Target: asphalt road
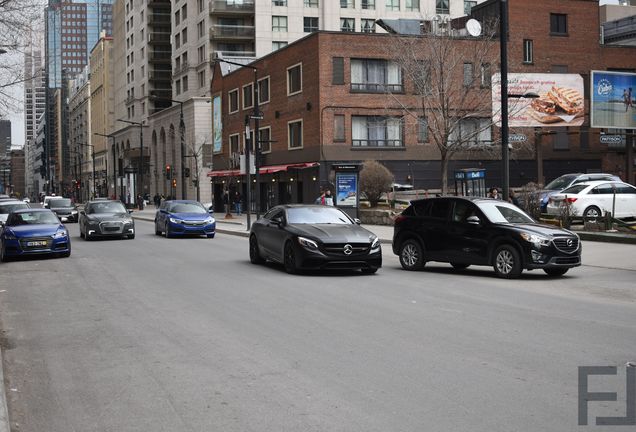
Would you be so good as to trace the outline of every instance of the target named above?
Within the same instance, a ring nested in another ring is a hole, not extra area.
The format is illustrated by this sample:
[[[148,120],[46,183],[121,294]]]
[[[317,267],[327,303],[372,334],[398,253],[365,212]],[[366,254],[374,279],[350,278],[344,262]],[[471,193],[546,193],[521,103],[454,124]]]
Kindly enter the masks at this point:
[[[336,272],[291,276],[275,265],[254,266],[249,263],[246,238],[220,234],[214,239],[167,239],[154,236],[152,223],[138,221],[136,240],[83,242],[75,225],[71,225],[74,249],[71,258],[18,261],[0,265],[0,317],[2,321],[6,387],[13,430],[38,432],[105,431],[255,431],[379,431],[578,431],[577,366],[619,365],[619,376],[590,378],[590,391],[618,391],[619,402],[590,403],[590,423],[596,415],[625,416],[625,362],[636,361],[636,288],[634,271],[584,266],[559,279],[549,279],[541,272],[526,273],[514,283],[495,278],[490,268],[457,272],[442,263],[416,273],[401,271],[397,260],[385,245],[385,266],[373,277]]]

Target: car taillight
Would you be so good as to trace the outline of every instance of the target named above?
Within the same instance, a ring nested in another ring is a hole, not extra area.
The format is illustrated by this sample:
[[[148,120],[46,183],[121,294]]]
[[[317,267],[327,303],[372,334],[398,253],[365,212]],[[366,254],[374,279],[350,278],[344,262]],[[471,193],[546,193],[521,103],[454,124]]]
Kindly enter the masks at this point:
[[[394,224],[397,225],[406,220],[408,218],[405,216],[400,214],[400,215],[397,216],[394,221]]]
[[[569,197],[565,199],[567,200],[567,202],[571,204],[572,203],[576,202],[577,200],[577,198]]]

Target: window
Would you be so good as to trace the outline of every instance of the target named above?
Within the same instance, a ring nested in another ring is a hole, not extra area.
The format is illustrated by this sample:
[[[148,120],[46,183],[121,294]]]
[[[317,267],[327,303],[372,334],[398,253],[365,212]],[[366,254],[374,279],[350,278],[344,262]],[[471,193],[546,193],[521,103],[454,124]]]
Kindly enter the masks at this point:
[[[272,16],[272,31],[277,32],[287,32],[287,17],[285,16]]]
[[[180,12],[181,11],[177,10],[174,15],[175,17],[175,25],[178,25],[180,22]]]
[[[202,88],[207,87],[206,76],[205,70],[203,70],[198,72],[198,80],[199,88]]]
[[[274,6],[287,6],[287,0],[273,0],[273,2],[272,2]]]
[[[254,85],[250,84],[243,87],[243,109],[245,109],[253,107],[253,86]]]
[[[449,0],[436,0],[436,13],[439,14],[449,14]]]
[[[361,0],[361,7],[364,11],[364,9],[373,10],[375,9],[375,0]]]
[[[187,18],[187,4],[186,4],[182,7],[181,12],[181,17],[184,22]]]
[[[184,76],[182,79],[182,86],[183,92],[189,91],[188,90],[188,76]]]
[[[288,45],[288,42],[284,41],[273,41],[272,44],[272,51],[276,51]]]
[[[373,19],[362,19],[361,22],[361,32],[368,33],[375,33],[375,20]]]
[[[372,93],[399,92],[403,92],[402,75],[402,71],[398,64],[380,59],[351,59],[351,90],[354,92],[368,92]]]
[[[481,64],[480,85],[483,88],[490,88],[492,79],[491,65],[487,63]]]
[[[400,0],[386,0],[386,4],[385,4],[387,12],[388,11],[399,11],[400,9]]]
[[[197,0],[197,9],[199,13],[203,12],[204,8],[204,1],[202,0]]]
[[[180,34],[176,34],[174,38],[175,42],[175,47],[178,48],[180,47],[181,36]]]
[[[298,64],[291,67],[287,68],[287,91],[288,95],[296,94],[302,91],[302,64]]]
[[[304,32],[309,33],[314,32],[319,30],[319,18],[315,17],[304,17],[303,21],[304,27]]]
[[[527,64],[533,63],[533,40],[525,39],[523,41],[523,63],[529,63]]]
[[[355,19],[353,18],[342,18],[341,17],[340,22],[341,31],[346,32],[354,32],[355,30]]]
[[[293,121],[288,123],[288,149],[299,149],[303,147],[302,132],[302,120]]]
[[[471,86],[473,82],[473,64],[471,63],[464,63],[463,66],[463,84],[466,88],[467,87]]]
[[[271,100],[270,99],[269,76],[258,81],[259,104],[263,104],[268,102]]]
[[[344,84],[344,57],[332,57],[332,85],[340,85]]]
[[[197,33],[199,38],[203,37],[204,35],[204,22],[202,19],[197,25]]]
[[[233,154],[239,153],[239,150],[240,146],[239,144],[240,140],[240,135],[238,134],[234,134],[229,136],[230,148],[230,152]]]
[[[450,143],[459,142],[465,147],[468,148],[479,147],[492,144],[492,130],[491,132],[492,120],[485,118],[462,118],[456,127],[451,132],[449,139]]]
[[[179,95],[181,94],[181,83],[178,79],[176,82],[176,94]]]
[[[355,8],[355,0],[340,0],[340,7],[343,8],[351,9]]]
[[[305,7],[318,8],[319,6],[319,1],[317,0],[304,0],[304,5]]]
[[[182,37],[181,35],[182,43],[185,44],[188,42],[187,33],[187,26],[182,32]]]
[[[430,79],[430,62],[426,61],[417,61],[417,65],[414,70],[412,78],[416,94],[430,94],[432,90]]]
[[[259,136],[260,152],[261,154],[266,153],[271,153],[271,127],[266,127],[259,129]]]
[[[402,138],[402,119],[395,117],[369,116],[352,116],[352,143],[353,147],[367,148],[370,147],[403,147],[404,145]]]
[[[478,1],[472,1],[464,0],[464,14],[466,15],[470,15],[473,7],[476,6],[477,2]]]
[[[233,113],[238,111],[239,110],[238,89],[234,89],[228,93],[229,105],[229,113]]]
[[[334,116],[334,141],[345,141],[345,116],[338,114]]]
[[[550,13],[550,33],[553,35],[567,35],[567,14],[560,14]]]
[[[198,62],[199,64],[205,62],[206,60],[206,53],[205,49],[206,47],[207,46],[203,45],[197,48],[198,59]]]
[[[421,143],[423,142],[427,142],[428,140],[428,123],[426,118],[422,117],[418,119],[418,128],[417,141]]]

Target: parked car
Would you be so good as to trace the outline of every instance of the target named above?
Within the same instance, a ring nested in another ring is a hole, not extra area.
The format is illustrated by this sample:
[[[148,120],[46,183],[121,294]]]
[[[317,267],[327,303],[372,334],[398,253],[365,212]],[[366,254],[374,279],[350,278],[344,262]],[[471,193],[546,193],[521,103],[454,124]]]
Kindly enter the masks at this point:
[[[547,213],[557,215],[567,213],[573,216],[582,216],[588,219],[594,219],[602,217],[607,212],[611,213],[617,218],[631,218],[636,217],[636,187],[623,182],[609,181],[595,181],[576,184],[550,197],[547,208]],[[568,206],[567,210],[563,207]]]
[[[30,255],[43,255],[52,254],[67,257],[71,255],[71,241],[67,230],[56,215],[48,209],[19,209],[10,213],[7,221],[2,223],[0,234],[0,261],[4,262],[14,257]]]
[[[55,213],[56,213],[62,222],[78,222],[79,216],[77,206],[73,204],[70,198],[54,197],[47,202],[47,207]]]
[[[156,213],[155,218],[155,234],[160,236],[163,232],[167,238],[178,236],[199,236],[204,235],[208,238],[214,238],[215,234],[216,223],[211,210],[206,209],[200,202],[192,200],[167,200],[162,203]]]
[[[393,243],[393,252],[397,255],[403,268],[407,270],[417,270],[423,267],[427,261],[447,262],[457,269],[464,269],[471,265],[493,266],[497,276],[504,278],[517,278],[524,269],[542,269],[550,276],[561,276],[571,268],[581,265],[581,242],[575,233],[552,226],[538,224],[531,217],[514,205],[500,200],[471,197],[440,197],[413,201],[395,220]]]
[[[605,173],[591,173],[587,174],[579,173],[574,173],[572,174],[566,174],[561,176],[547,184],[543,189],[537,192],[540,197],[541,212],[545,213],[547,210],[548,201],[551,196],[573,185],[585,182],[598,180],[613,181],[620,181],[620,178],[614,175]]]
[[[94,200],[86,203],[85,208],[79,214],[79,225],[80,237],[86,240],[90,240],[97,237],[115,237],[133,239],[135,238],[135,224],[129,212],[120,201],[114,200]]]
[[[0,200],[0,221],[5,223],[10,213],[16,210],[23,209],[28,209],[29,205],[21,201],[15,200],[8,200],[4,201]]]
[[[382,256],[380,242],[377,236],[359,225],[359,221],[354,220],[341,210],[331,206],[309,205],[281,205],[273,208],[251,226],[249,241],[250,262],[256,264],[269,260],[283,264],[287,273],[295,273],[304,269],[341,269],[360,270],[366,274],[374,274],[382,266]]]

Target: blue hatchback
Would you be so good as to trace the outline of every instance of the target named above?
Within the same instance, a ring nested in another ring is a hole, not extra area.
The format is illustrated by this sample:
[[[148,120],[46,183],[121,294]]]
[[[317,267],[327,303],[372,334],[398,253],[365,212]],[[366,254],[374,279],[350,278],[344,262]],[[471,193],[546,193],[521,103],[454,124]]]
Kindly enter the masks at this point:
[[[156,235],[164,234],[168,238],[178,236],[196,236],[204,235],[210,238],[214,238],[216,224],[212,212],[207,210],[200,202],[191,200],[169,200],[163,202],[156,213],[155,220],[155,231]]]
[[[7,261],[12,257],[52,254],[67,257],[71,255],[71,243],[68,231],[53,211],[46,209],[21,209],[10,213],[0,232],[0,261]]]

